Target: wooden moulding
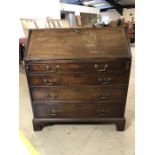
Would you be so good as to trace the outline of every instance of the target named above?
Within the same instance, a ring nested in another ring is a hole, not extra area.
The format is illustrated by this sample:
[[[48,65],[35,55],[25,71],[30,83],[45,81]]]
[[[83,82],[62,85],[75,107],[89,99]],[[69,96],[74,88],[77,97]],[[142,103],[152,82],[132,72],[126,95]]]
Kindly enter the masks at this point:
[[[100,124],[115,124],[116,126],[117,131],[124,131],[125,127],[125,122],[126,122],[125,118],[84,118],[86,119],[82,118],[83,119],[79,118],[63,118],[59,119],[61,118],[44,119],[38,119],[34,118],[33,121],[33,127],[34,131],[40,131],[44,128],[43,127],[55,124],[97,124],[95,123]]]

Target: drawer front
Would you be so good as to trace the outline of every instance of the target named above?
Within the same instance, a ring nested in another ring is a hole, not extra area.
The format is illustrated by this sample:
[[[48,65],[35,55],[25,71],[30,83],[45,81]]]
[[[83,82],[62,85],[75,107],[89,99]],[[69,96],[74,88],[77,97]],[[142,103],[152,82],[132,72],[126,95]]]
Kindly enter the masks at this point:
[[[54,86],[61,85],[59,86],[66,85],[101,85],[118,84],[127,84],[128,82],[128,76],[127,74],[123,74],[119,73],[115,74],[105,73],[107,74],[85,74],[87,75],[79,74],[74,74],[50,75],[29,75],[28,77],[29,85],[34,86]]]
[[[33,101],[70,101],[75,100],[73,101],[83,100],[87,101],[94,100],[119,100],[119,101],[124,99],[125,93],[125,87],[121,86],[117,87],[115,86],[111,87],[99,86],[88,86],[86,87],[79,86],[75,87],[52,87],[54,88],[46,87],[39,87],[31,88],[31,93]]]
[[[78,63],[77,62],[73,63],[44,63],[30,64],[28,65],[27,63],[26,68],[27,72],[32,73],[41,73],[43,72],[52,74],[55,73],[59,74],[64,73],[77,73],[82,72],[86,73],[91,72],[102,73],[114,71],[124,71],[125,69],[125,64],[124,62],[116,61],[107,61],[109,62],[104,62],[88,63],[84,62]]]
[[[67,105],[59,104],[54,104],[50,105],[46,104],[42,105],[41,104],[37,104],[34,106],[35,110],[34,108],[35,113],[35,117],[42,118],[65,118],[69,117],[73,118],[88,117],[122,117],[123,113],[123,110],[121,105],[117,103],[118,104],[110,104],[106,105],[98,104],[65,104]]]

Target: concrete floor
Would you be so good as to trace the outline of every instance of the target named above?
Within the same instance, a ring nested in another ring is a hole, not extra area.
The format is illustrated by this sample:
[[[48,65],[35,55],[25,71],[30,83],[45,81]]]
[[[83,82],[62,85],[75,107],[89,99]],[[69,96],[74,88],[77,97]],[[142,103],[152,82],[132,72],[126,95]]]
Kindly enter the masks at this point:
[[[128,94],[126,111],[125,115],[127,120],[126,124],[126,128],[124,132],[117,132],[114,125],[55,125],[43,128],[42,132],[34,132],[32,128],[32,113],[29,96],[27,83],[23,67],[20,67],[20,72],[19,76],[20,82],[20,103],[19,107],[20,117],[20,129],[25,135],[38,152],[42,155],[134,155],[134,133],[135,129],[134,118],[134,107],[135,93],[134,86],[135,88],[134,81],[134,73],[135,69],[134,68],[135,64],[134,53],[135,55],[134,47],[131,47],[133,59],[132,57],[132,66],[131,75]]]

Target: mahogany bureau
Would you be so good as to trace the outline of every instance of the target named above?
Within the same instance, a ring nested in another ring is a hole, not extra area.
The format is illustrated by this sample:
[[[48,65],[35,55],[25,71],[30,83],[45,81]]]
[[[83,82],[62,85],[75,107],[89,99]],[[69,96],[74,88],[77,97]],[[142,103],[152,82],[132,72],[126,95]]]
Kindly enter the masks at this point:
[[[125,109],[128,87],[130,73],[131,59],[131,54],[128,39],[124,29],[121,26],[116,28],[80,28],[58,29],[50,29],[30,30],[26,54],[25,55],[25,66],[32,106],[34,118],[33,119],[33,128],[35,132],[41,130],[44,126],[56,123],[102,123],[115,124],[118,131],[123,131],[125,127]]]

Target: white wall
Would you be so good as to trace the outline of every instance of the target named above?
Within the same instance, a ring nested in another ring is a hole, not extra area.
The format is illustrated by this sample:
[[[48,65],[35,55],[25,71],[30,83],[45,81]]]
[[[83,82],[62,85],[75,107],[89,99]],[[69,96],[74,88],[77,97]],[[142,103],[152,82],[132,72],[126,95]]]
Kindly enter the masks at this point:
[[[123,9],[123,17],[124,17],[126,21],[131,21],[133,16],[134,18],[135,16],[135,9],[134,8],[132,9]],[[129,14],[134,14],[132,16]]]
[[[91,13],[99,14],[99,9],[77,5],[68,4],[62,3],[60,3],[60,0],[22,0],[20,1],[19,2],[19,6],[24,6],[19,8],[20,10],[19,9],[20,14],[19,18],[35,18],[39,19],[49,17],[51,17],[55,19],[60,19],[60,10],[65,11],[74,11],[76,15],[80,15],[80,12]],[[20,28],[19,37],[24,37],[24,34],[22,29],[22,25],[20,23]]]
[[[23,6],[20,11],[20,15],[21,17],[36,18],[44,18],[48,16],[49,16],[56,19],[60,19],[60,1],[58,0],[23,0],[19,1],[21,3],[21,5],[18,6],[22,6],[22,4],[23,2]]]
[[[89,13],[99,14],[100,12],[100,10],[96,8],[89,7],[77,5],[72,4],[60,3],[60,10],[63,11],[71,11],[75,12],[75,15],[80,15],[80,12]]]
[[[114,9],[113,9],[111,10],[110,10],[100,13],[102,22],[105,21],[109,22],[115,20],[119,19],[121,17],[119,13]]]
[[[55,19],[60,19],[60,0],[20,0],[19,3],[20,3],[19,6],[20,6],[19,10],[20,14],[19,12],[19,18],[32,18],[43,19],[47,17],[51,17]],[[24,35],[21,23],[20,24],[20,30],[19,37],[24,37]],[[21,7],[22,6],[24,7]]]

